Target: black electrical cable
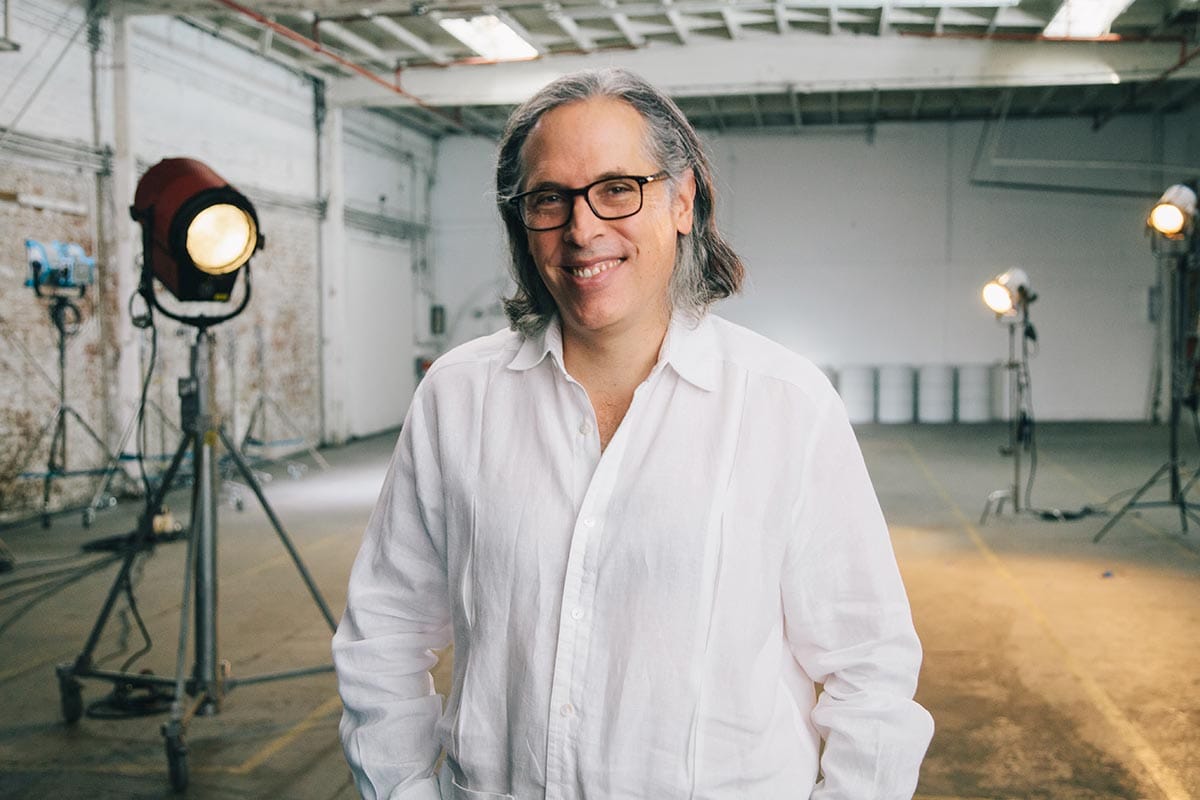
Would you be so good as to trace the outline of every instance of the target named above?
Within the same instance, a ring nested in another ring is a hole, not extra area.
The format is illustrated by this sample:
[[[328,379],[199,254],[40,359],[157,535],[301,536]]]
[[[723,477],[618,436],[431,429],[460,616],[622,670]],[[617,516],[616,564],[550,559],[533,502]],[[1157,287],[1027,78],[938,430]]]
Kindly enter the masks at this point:
[[[144,314],[136,316],[133,312],[133,303],[139,298],[145,299],[140,289],[130,297],[129,305],[131,318],[135,327],[150,330],[150,357],[142,383],[137,413],[136,432],[137,447],[136,456],[144,491],[147,515],[147,519],[152,519],[157,510],[149,507],[154,494],[145,466],[146,435],[145,412],[148,401],[148,390],[156,366],[157,354],[157,328],[154,321],[153,308],[148,302]]]
[[[1022,337],[1021,359],[1016,376],[1020,387],[1021,407],[1014,411],[1018,416],[1018,426],[1016,447],[1025,447],[1030,455],[1030,468],[1025,488],[1025,506],[1027,511],[1045,521],[1071,521],[1094,515],[1109,514],[1106,507],[1120,495],[1112,497],[1099,507],[1086,505],[1077,510],[1063,510],[1055,508],[1044,509],[1032,507],[1033,488],[1038,466],[1038,455],[1031,373],[1029,369],[1030,351],[1030,341],[1034,344],[1034,356],[1038,349],[1036,331],[1027,321]]]

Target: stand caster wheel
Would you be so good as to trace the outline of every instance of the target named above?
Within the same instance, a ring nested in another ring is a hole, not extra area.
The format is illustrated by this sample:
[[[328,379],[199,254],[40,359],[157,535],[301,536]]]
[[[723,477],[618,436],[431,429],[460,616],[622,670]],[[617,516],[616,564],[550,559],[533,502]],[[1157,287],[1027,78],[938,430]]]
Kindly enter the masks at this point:
[[[65,677],[60,677],[60,700],[62,717],[67,724],[75,724],[81,717],[83,712],[82,691],[82,686],[75,678]]]
[[[43,513],[41,516],[41,526],[43,529],[47,529],[51,527],[51,516],[47,513]]]
[[[169,777],[172,788],[177,792],[183,792],[188,784],[187,748],[181,735],[166,735],[165,748],[168,764]]]
[[[236,511],[240,512],[244,511],[245,503],[243,498],[239,496],[234,498],[234,506]]]

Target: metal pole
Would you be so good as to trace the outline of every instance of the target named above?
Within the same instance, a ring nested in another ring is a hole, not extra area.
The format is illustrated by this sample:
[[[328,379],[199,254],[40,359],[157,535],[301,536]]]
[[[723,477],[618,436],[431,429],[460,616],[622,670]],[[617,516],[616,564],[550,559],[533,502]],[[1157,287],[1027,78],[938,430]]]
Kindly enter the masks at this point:
[[[196,637],[194,674],[200,694],[208,698],[201,708],[202,713],[217,713],[221,699],[218,670],[217,647],[217,590],[216,557],[217,543],[216,462],[214,452],[218,437],[214,398],[212,336],[204,330],[198,332],[192,351],[192,368],[197,407],[194,458],[194,496],[192,533],[196,538]]]
[[[1017,321],[1009,322],[1009,353],[1008,368],[1009,372],[1010,432],[1010,446],[1012,450],[1014,466],[1014,475],[1012,487],[1012,495],[1013,513],[1021,511],[1020,500],[1021,449],[1020,434],[1020,411],[1021,399],[1019,365],[1016,359],[1016,335]]]
[[[1184,299],[1183,285],[1185,270],[1186,256],[1180,256],[1175,261],[1171,286],[1172,293],[1170,314],[1171,336],[1170,410],[1169,423],[1170,499],[1173,503],[1179,502],[1181,491],[1179,471],[1179,456],[1178,433],[1182,390],[1180,373],[1183,359],[1184,347],[1182,326],[1184,317],[1183,309]]]

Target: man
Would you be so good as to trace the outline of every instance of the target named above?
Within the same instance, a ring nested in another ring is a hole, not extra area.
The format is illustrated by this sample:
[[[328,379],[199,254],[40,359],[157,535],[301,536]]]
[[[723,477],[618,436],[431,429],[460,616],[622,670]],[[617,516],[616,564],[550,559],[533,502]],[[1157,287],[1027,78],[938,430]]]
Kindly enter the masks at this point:
[[[710,303],[739,289],[743,266],[715,230],[711,173],[695,133],[671,101],[634,75],[614,70],[570,75],[551,84],[513,114],[501,144],[496,182],[518,289],[505,305],[514,329],[468,343],[437,360],[417,391],[350,581],[347,611],[333,642],[344,709],[340,735],[364,798],[567,800],[780,800],[787,798],[874,800],[911,796],[933,724],[912,698],[921,654],[885,525],[842,404],[812,364],[757,335],[705,313]],[[454,641],[452,689],[444,711],[428,675],[436,650]]]

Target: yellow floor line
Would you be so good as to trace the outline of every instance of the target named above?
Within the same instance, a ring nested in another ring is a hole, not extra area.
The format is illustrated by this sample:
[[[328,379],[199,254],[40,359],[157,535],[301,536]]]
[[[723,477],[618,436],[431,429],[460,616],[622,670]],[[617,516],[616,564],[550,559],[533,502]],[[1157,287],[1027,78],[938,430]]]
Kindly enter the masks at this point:
[[[337,694],[328,699],[302,720],[282,735],[267,744],[244,762],[236,766],[221,771],[237,775],[244,775],[251,772],[287,746],[302,734],[320,723],[334,711],[341,708],[341,700]]]
[[[220,766],[191,763],[191,771],[200,774],[221,774],[244,775],[250,773],[289,745],[302,734],[321,723],[341,706],[340,696],[334,695],[325,701],[307,716],[280,736],[269,742],[241,764],[230,766]],[[80,765],[71,767],[77,771],[89,773],[140,776],[166,772],[165,758],[161,764],[133,763],[112,763],[101,765]],[[63,767],[61,762],[35,762],[27,761],[7,763],[0,761],[0,766],[7,770],[30,772],[60,771]]]
[[[1142,765],[1167,800],[1190,800],[1190,796],[1174,773],[1163,761],[1137,728],[1124,714],[1098,683],[1081,665],[1054,631],[1052,624],[1021,583],[983,539],[974,524],[951,498],[941,483],[934,475],[911,442],[906,442],[909,454],[928,482],[949,509],[959,518],[965,532],[992,567],[1010,586],[1020,598],[1046,636],[1059,651],[1064,663],[1080,684],[1090,701],[1117,733],[1124,746]]]

